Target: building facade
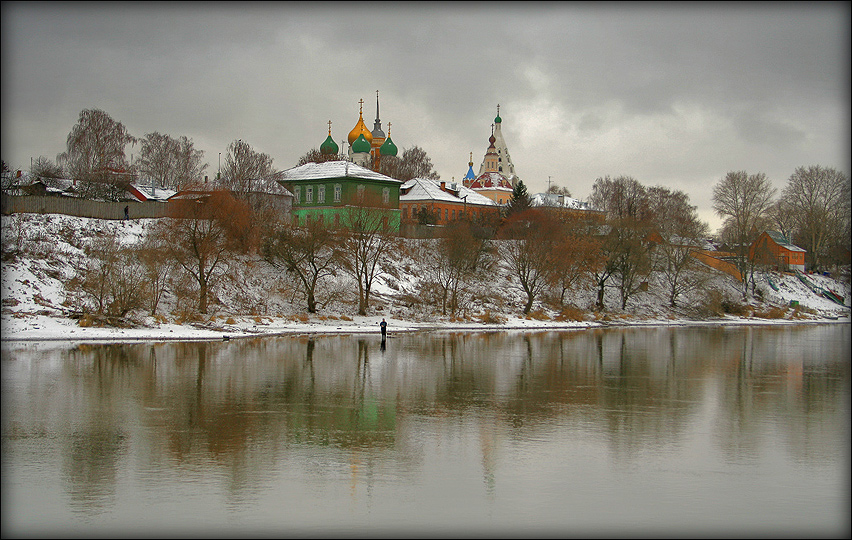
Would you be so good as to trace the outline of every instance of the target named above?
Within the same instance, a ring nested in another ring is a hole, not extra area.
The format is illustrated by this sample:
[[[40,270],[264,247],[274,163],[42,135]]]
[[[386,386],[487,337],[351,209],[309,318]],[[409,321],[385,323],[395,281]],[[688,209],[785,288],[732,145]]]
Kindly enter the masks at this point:
[[[304,226],[313,222],[320,222],[332,227],[350,227],[354,211],[368,208],[382,213],[385,226],[398,232],[400,219],[399,202],[401,182],[349,161],[339,160],[320,163],[309,163],[284,171],[279,183],[293,194],[292,211],[292,222],[294,226]]]

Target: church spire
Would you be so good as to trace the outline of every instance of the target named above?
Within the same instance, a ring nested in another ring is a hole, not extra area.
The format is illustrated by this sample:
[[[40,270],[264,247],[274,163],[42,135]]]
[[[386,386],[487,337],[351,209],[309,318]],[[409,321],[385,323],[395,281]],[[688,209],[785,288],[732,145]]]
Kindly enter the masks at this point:
[[[502,119],[500,115],[500,104],[497,104],[497,114],[492,125],[492,135],[489,139],[490,145],[480,168],[480,175],[486,172],[497,172],[501,174],[514,186],[519,180],[514,168],[507,146],[502,133]]]

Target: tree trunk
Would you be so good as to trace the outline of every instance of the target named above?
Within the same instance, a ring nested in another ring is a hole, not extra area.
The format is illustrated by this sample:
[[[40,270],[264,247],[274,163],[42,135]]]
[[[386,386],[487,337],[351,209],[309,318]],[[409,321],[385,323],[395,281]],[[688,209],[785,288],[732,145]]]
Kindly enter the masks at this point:
[[[201,279],[199,283],[199,312],[203,314],[207,314],[208,305],[207,300],[208,287],[206,279]]]

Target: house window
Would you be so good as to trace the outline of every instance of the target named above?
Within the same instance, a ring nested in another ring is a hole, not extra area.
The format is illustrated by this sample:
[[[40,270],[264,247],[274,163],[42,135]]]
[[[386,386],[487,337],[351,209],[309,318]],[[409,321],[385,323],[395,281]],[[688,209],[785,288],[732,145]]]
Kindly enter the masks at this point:
[[[336,203],[341,201],[341,196],[342,188],[340,184],[336,184],[334,187],[334,202],[337,202]]]
[[[389,202],[389,188],[383,188],[382,193],[382,200],[383,204],[387,205]]]
[[[310,204],[313,203],[313,186],[307,186],[306,189],[305,200],[306,204]]]
[[[325,185],[320,185],[318,188],[317,198],[317,202],[321,204],[325,203]]]
[[[294,189],[294,200],[296,204],[300,204],[301,202],[301,190],[300,186],[295,186]]]

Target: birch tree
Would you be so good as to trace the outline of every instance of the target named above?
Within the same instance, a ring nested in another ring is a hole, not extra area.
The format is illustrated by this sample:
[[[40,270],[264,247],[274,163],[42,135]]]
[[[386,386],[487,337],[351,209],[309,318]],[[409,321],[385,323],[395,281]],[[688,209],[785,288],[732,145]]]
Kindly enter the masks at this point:
[[[78,181],[78,190],[84,197],[101,198],[116,200],[125,192],[126,185],[130,182],[129,165],[126,154],[126,146],[136,144],[137,139],[131,135],[123,124],[115,120],[107,113],[98,109],[84,109],[80,114],[78,121],[67,136],[66,151],[59,155],[60,166],[74,179]]]

